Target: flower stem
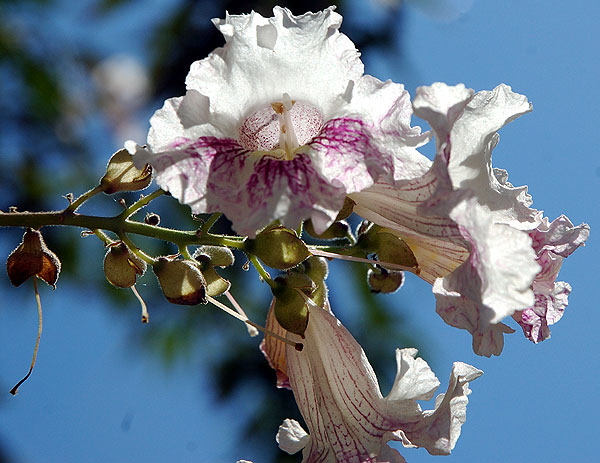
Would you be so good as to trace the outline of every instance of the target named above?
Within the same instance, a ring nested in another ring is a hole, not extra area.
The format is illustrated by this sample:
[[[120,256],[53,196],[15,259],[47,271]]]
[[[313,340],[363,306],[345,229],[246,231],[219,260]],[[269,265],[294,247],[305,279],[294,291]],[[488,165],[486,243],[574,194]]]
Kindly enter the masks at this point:
[[[120,233],[119,238],[126,244],[130,251],[148,264],[153,266],[156,262],[156,260],[144,252],[139,248],[133,242],[126,233]]]
[[[199,230],[199,232],[200,236],[201,236],[209,232],[209,231],[212,227],[222,215],[222,213],[213,213],[202,225]]]
[[[248,253],[248,257],[250,261],[256,269],[261,279],[268,283],[271,288],[275,288],[276,286],[275,282],[272,279],[269,273],[265,269],[261,263],[256,256],[249,254]]]
[[[148,204],[153,200],[160,196],[165,194],[164,190],[159,189],[146,196],[142,196],[141,198],[126,209],[118,216],[124,220],[130,217],[140,209],[144,207]]]
[[[244,237],[207,234],[200,236],[194,231],[177,230],[125,219],[119,215],[112,217],[104,217],[78,214],[70,211],[32,212],[0,212],[0,227],[27,227],[38,229],[44,226],[72,226],[92,230],[101,230],[110,231],[118,235],[125,233],[146,236],[174,243],[179,246],[192,245],[219,245],[239,249],[243,247]]]
[[[103,191],[104,188],[100,185],[98,185],[80,196],[67,207],[64,211],[65,214],[69,213],[73,213],[86,201],[92,197]]]

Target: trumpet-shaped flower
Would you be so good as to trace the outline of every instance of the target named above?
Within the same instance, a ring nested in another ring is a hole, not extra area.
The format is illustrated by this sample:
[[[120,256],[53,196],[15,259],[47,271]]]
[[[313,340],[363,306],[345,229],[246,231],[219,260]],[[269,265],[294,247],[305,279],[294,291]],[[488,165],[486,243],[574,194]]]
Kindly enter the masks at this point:
[[[363,65],[352,42],[338,31],[342,18],[330,8],[322,12],[293,16],[288,9],[275,7],[274,17],[266,18],[254,12],[248,15],[230,15],[213,21],[227,42],[204,59],[193,63],[186,80],[186,96],[168,99],[152,118],[146,149],[127,143],[138,165],[148,163],[153,166],[157,183],[196,213],[223,212],[233,223],[233,227],[239,234],[254,235],[257,230],[276,220],[294,229],[302,220],[310,218],[317,232],[322,232],[333,222],[347,194],[363,190],[378,181],[392,176],[394,157],[389,151],[392,137],[409,140],[420,139],[420,130],[409,126],[410,100],[402,85],[381,81],[363,73]]]
[[[332,313],[308,301],[310,316],[304,339],[288,333],[288,336],[303,343],[304,349],[300,352],[275,340],[264,344],[263,348],[272,365],[279,370],[279,378],[286,375],[310,434],[294,420],[285,420],[276,436],[281,449],[289,453],[303,452],[303,463],[332,463],[344,461],[348,463],[405,462],[399,452],[386,443],[391,440],[400,441],[405,447],[424,447],[432,454],[449,454],[454,447],[466,418],[467,395],[471,393],[468,384],[483,373],[468,364],[454,363],[447,392],[437,396],[434,410],[422,410],[417,401],[431,399],[440,383],[424,360],[416,357],[416,349],[397,349],[396,356],[398,371],[391,391],[386,397],[382,396],[375,374],[359,344]]]
[[[539,318],[546,315],[555,322],[566,305],[566,295],[571,288],[565,283],[554,284],[562,259],[553,266],[554,273],[544,270],[552,250],[536,244],[548,226],[540,211],[530,208],[532,201],[525,187],[513,187],[507,180],[507,172],[491,166],[491,154],[498,141],[497,131],[509,122],[531,110],[531,105],[524,96],[512,92],[508,86],[502,85],[493,90],[475,94],[461,85],[453,87],[439,83],[419,88],[413,103],[415,114],[429,122],[436,137],[437,154],[432,164],[423,163],[417,176],[396,169],[394,182],[381,181],[366,190],[350,195],[356,204],[355,212],[368,219],[391,230],[406,241],[417,259],[423,278],[432,283],[437,302],[436,312],[449,324],[467,330],[473,335],[473,346],[476,353],[487,356],[499,354],[503,347],[503,334],[515,331],[500,322],[513,313],[526,332],[540,325]],[[561,244],[571,252],[586,241],[590,228],[585,224],[573,228],[572,223],[563,234]],[[557,221],[563,225],[566,217]]]

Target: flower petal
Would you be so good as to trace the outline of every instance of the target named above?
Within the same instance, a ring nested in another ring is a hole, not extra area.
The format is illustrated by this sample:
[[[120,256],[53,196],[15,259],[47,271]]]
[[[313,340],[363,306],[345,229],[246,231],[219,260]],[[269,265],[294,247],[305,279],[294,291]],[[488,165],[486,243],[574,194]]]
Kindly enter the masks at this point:
[[[310,317],[303,342],[304,348],[301,352],[286,346],[287,370],[297,403],[310,431],[310,439],[303,448],[303,463],[344,461],[350,463],[379,462],[387,461],[397,463],[405,460],[385,443],[389,440],[400,440],[407,446],[424,446],[431,454],[449,453],[456,441],[464,418],[466,396],[470,391],[465,384],[480,375],[480,371],[463,364],[456,364],[447,395],[440,396],[435,410],[422,411],[417,401],[430,398],[440,383],[423,360],[416,358],[416,349],[397,350],[398,373],[391,392],[386,398],[382,397],[375,374],[362,349],[352,336],[330,312],[309,303]],[[292,434],[289,423],[285,428],[286,436]],[[291,339],[301,341],[294,335],[289,335]],[[289,448],[301,448],[297,438],[298,445]]]
[[[292,419],[285,419],[282,425],[280,425],[278,432],[276,436],[276,440],[281,450],[285,451],[289,454],[295,454],[304,448],[310,442],[310,437],[297,421]]]
[[[476,192],[480,203],[488,206],[497,222],[509,224],[515,228],[527,230],[535,227],[541,221],[541,213],[529,207],[532,202],[525,186],[516,188],[508,183],[506,171],[491,168],[493,148],[497,145],[499,138],[496,132],[518,117],[532,110],[532,106],[525,96],[513,92],[509,86],[502,84],[493,90],[479,92],[470,100],[463,113],[452,128],[452,141],[453,147],[448,168],[454,187],[458,189],[469,189]]]

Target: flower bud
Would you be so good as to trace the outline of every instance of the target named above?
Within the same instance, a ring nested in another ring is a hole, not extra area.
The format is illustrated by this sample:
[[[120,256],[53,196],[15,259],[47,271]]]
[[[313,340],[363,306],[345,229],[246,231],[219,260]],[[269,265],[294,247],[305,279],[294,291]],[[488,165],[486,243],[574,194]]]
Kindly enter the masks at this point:
[[[377,254],[378,258],[382,263],[383,266],[385,262],[395,264],[416,268],[418,267],[418,263],[412,251],[405,241],[398,237],[390,233],[382,232],[378,232],[376,238],[376,244],[375,251]]]
[[[152,212],[148,212],[150,213],[147,213],[144,219],[144,222],[149,225],[156,226],[160,224],[160,216],[157,214]]]
[[[6,262],[8,275],[11,282],[14,286],[19,286],[32,276],[37,276],[55,289],[61,267],[60,261],[56,255],[47,248],[40,231],[28,228],[24,234],[22,241],[16,249],[11,252]]]
[[[226,279],[220,276],[212,265],[202,270],[202,273],[205,279],[206,283],[206,293],[208,296],[215,297],[224,293],[230,289],[231,283]]]
[[[100,185],[105,193],[110,194],[122,191],[131,191],[142,190],[149,186],[152,180],[152,168],[147,163],[141,171],[134,166],[131,154],[126,149],[122,149],[113,154],[108,163],[106,172],[100,181]]]
[[[303,336],[307,326],[309,314],[305,299],[299,292],[300,291],[309,296],[313,293],[316,287],[313,281],[306,275],[302,273],[293,272],[289,274],[275,279],[277,287],[272,289],[273,295],[275,296],[274,311],[277,320],[281,326],[288,331]]]
[[[411,249],[402,238],[392,233],[392,231],[370,223],[362,223],[358,235],[358,240],[356,246],[348,249],[346,253],[352,255],[363,255],[376,254],[383,267],[386,263],[399,265],[410,268],[418,268],[418,263]]]
[[[315,256],[311,256],[292,271],[300,271],[309,277],[314,284],[315,288],[310,295],[310,298],[319,306],[323,306],[327,298],[327,287],[325,283],[328,273],[328,266],[326,258]]]
[[[188,260],[172,260],[162,256],[152,268],[158,280],[164,294],[168,301],[175,304],[188,305],[206,304],[206,281],[197,264]]]
[[[310,256],[310,252],[302,240],[298,238],[295,232],[289,229],[282,227],[273,227],[266,230],[258,234],[254,240],[247,240],[245,249],[250,253],[256,256],[269,267],[284,270],[289,269],[297,265]]]
[[[202,245],[194,252],[193,257],[197,262],[206,281],[206,292],[208,296],[215,297],[229,290],[231,285],[229,281],[219,275],[214,266],[222,267],[231,266],[234,262],[234,256],[230,249],[222,246],[218,246]]]
[[[197,248],[193,257],[199,260],[207,260],[205,259],[201,259],[200,256],[205,256],[212,266],[221,267],[227,267],[232,265],[235,261],[234,255],[230,249],[224,246],[203,245]]]
[[[137,256],[122,242],[110,246],[107,252],[104,259],[103,267],[105,275],[108,281],[113,285],[120,288],[128,288],[134,285],[138,275],[140,276],[145,273],[147,266],[144,260]]]
[[[391,271],[384,268],[380,267],[380,272],[372,270],[374,269],[369,269],[367,276],[368,285],[373,293],[383,293],[385,294],[394,292],[400,288],[404,282],[404,271]]]
[[[304,222],[304,228],[307,233],[314,237],[319,239],[326,240],[339,239],[347,237],[350,231],[350,227],[345,220],[337,221],[331,224],[332,225],[323,232],[324,233],[318,234],[316,233],[313,226],[312,221],[308,220]]]

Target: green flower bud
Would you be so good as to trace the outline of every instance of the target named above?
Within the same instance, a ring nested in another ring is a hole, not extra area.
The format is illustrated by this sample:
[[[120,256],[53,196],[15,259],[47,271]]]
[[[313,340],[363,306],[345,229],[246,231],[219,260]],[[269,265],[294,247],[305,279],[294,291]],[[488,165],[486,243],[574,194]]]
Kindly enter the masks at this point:
[[[393,293],[401,287],[404,281],[404,272],[400,271],[389,271],[381,267],[379,272],[369,269],[367,276],[368,285],[373,293]]]
[[[326,240],[339,239],[347,237],[350,231],[350,227],[345,220],[337,221],[331,224],[331,226],[322,233],[318,235],[315,231],[311,220],[304,221],[304,228],[307,233],[314,237],[319,239]]]
[[[307,326],[309,314],[305,299],[299,292],[300,291],[309,297],[316,288],[314,282],[306,275],[302,273],[293,272],[289,274],[275,279],[277,287],[272,289],[273,295],[275,296],[274,311],[277,320],[281,326],[288,331],[303,336]]]
[[[43,239],[42,235],[39,231],[28,228],[24,234],[22,241],[16,249],[12,251],[8,257],[6,262],[8,275],[11,282],[14,286],[19,286],[31,277],[36,276],[44,281],[55,289],[60,272],[61,264],[56,254],[49,250]]]
[[[224,293],[229,289],[231,285],[229,281],[219,275],[213,266],[210,266],[202,270],[202,273],[205,279],[206,283],[206,294],[209,296],[214,297]]]
[[[192,261],[186,260],[172,260],[162,256],[152,268],[158,280],[164,294],[168,301],[175,304],[188,305],[206,304],[206,281],[198,265]]]
[[[144,260],[134,254],[124,243],[121,242],[111,246],[107,252],[104,259],[103,267],[105,275],[108,281],[113,285],[120,288],[129,288],[135,284],[137,277],[145,273],[147,266]]]
[[[229,248],[222,246],[203,245],[197,248],[193,257],[199,260],[208,260],[212,266],[221,267],[227,267],[233,265],[235,261],[233,253]],[[207,259],[201,259],[200,256],[206,256]]]
[[[283,227],[269,228],[259,233],[255,239],[246,241],[246,251],[256,256],[263,262],[270,267],[282,270],[287,270],[297,265],[310,256],[310,252],[302,240],[298,238],[295,232]]]
[[[391,263],[414,268],[418,268],[418,263],[412,251],[405,241],[398,237],[390,233],[382,232],[377,232],[376,237],[376,246],[374,250],[382,263]]]
[[[400,265],[404,267],[418,269],[418,262],[411,249],[402,238],[392,233],[392,231],[370,223],[362,223],[358,235],[357,244],[343,251],[344,254],[362,257],[372,254],[376,254],[377,258],[384,267],[386,263]]]
[[[131,191],[142,190],[149,186],[152,180],[152,168],[147,163],[142,170],[138,169],[134,166],[131,154],[125,148],[116,152],[110,159],[107,166],[107,171],[100,181],[100,185],[105,193],[110,194],[122,191]]]
[[[326,258],[315,256],[311,256],[296,268],[292,270],[292,272],[297,271],[301,272],[308,276],[314,284],[315,288],[309,296],[318,306],[323,306],[327,298],[327,287],[325,283],[328,273],[328,266]]]

